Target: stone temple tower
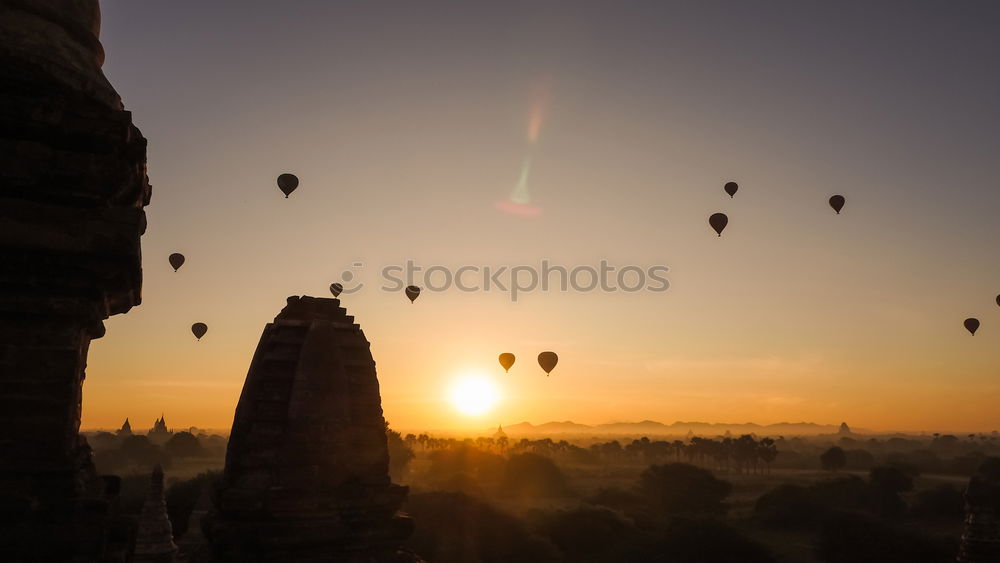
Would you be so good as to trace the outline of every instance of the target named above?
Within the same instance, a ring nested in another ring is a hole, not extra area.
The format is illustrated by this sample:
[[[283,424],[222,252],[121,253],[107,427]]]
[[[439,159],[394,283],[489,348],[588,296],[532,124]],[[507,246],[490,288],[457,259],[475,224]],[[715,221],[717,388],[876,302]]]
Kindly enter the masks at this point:
[[[387,441],[374,362],[364,333],[335,298],[290,297],[285,308],[263,331],[236,410],[227,453],[224,480],[215,509],[204,525],[217,561],[374,563],[416,560],[414,556],[399,551],[399,546],[412,531],[411,520],[397,514],[408,490],[389,481]]]

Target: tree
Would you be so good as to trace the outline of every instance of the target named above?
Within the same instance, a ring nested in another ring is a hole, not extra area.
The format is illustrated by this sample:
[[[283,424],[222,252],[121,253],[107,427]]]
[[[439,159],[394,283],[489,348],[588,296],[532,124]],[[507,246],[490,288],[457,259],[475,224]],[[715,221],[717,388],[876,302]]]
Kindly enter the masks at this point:
[[[839,447],[835,446],[827,450],[827,451],[820,455],[820,460],[822,469],[830,471],[837,471],[843,469],[846,465],[847,460],[845,451]]]
[[[644,499],[633,493],[616,487],[602,488],[595,494],[583,500],[588,504],[607,507],[628,514],[641,505]]]
[[[809,527],[827,521],[832,513],[844,511],[851,512],[871,511],[878,508],[877,497],[873,494],[876,490],[873,485],[854,475],[832,479],[819,480],[807,486],[784,484],[767,492],[758,499],[755,505],[755,512],[766,523],[786,528],[795,527]]]
[[[546,457],[530,453],[513,455],[508,461],[501,486],[501,490],[504,494],[512,496],[541,497],[551,497],[566,496],[570,491],[565,477],[552,460]]]
[[[674,449],[676,461],[680,461],[681,456],[686,446],[683,441],[679,440],[674,440],[672,443]]]
[[[891,517],[900,515],[905,510],[905,505],[899,495],[903,492],[907,492],[913,489],[913,478],[898,467],[886,466],[884,467],[876,467],[871,470],[869,478],[873,494],[873,510],[881,515]]]
[[[118,436],[109,432],[99,432],[91,437],[89,441],[95,451],[112,448],[118,445]]]
[[[755,513],[766,523],[788,528],[804,526],[812,524],[817,517],[820,508],[814,500],[810,490],[800,485],[785,483],[767,492],[757,499],[754,508]]]
[[[434,450],[429,456],[430,465],[427,470],[426,478],[433,482],[453,482],[458,475],[463,475],[477,482],[495,482],[502,477],[505,466],[504,458],[494,453],[481,451],[474,447],[461,443],[457,443],[448,448]]]
[[[954,537],[938,537],[904,528],[897,528],[873,517],[860,513],[838,513],[826,521],[820,534],[816,549],[819,560],[828,563],[935,563],[954,560],[957,547]]]
[[[161,449],[150,441],[147,436],[141,435],[134,435],[126,438],[121,443],[120,450],[125,456],[129,463],[136,465],[143,468],[150,468],[158,463],[166,467],[168,462]]]
[[[192,433],[185,431],[174,433],[169,440],[165,443],[164,448],[170,455],[177,457],[196,457],[204,455],[204,451],[200,442]]]
[[[741,436],[732,442],[732,454],[737,464],[738,472],[745,473],[749,473],[751,466],[756,470],[759,451],[759,447],[757,442],[751,435],[747,434]]]
[[[498,448],[501,453],[506,453],[509,446],[509,438],[505,435],[497,438],[496,443]]]
[[[175,481],[168,486],[165,492],[165,497],[168,515],[172,525],[172,531],[176,539],[183,536],[188,530],[188,526],[190,515],[202,494],[208,494],[210,499],[217,492],[222,483],[221,473],[214,471],[209,471],[186,480]]]
[[[389,424],[386,420],[385,425],[389,458],[389,468],[390,478],[395,482],[401,482],[405,477],[409,463],[415,456],[412,449],[402,437],[400,433],[389,428]]]
[[[770,438],[762,438],[759,443],[757,456],[765,463],[767,474],[770,474],[770,464],[776,459],[778,452],[776,444],[774,440]]]
[[[879,490],[894,494],[898,494],[903,492],[907,492],[913,489],[913,477],[897,467],[889,466],[883,467],[876,467],[871,470],[869,478],[871,484]]]
[[[846,468],[853,470],[870,470],[875,464],[875,458],[870,452],[864,449],[853,449],[849,450],[845,450],[846,461]]]
[[[681,518],[670,523],[661,539],[657,541],[644,553],[631,557],[628,561],[668,561],[672,563],[775,563],[775,559],[764,546],[746,537],[738,531],[725,523],[709,519],[697,519]]]
[[[950,484],[941,484],[934,488],[922,491],[917,494],[912,509],[913,516],[926,520],[938,520],[946,522],[960,522],[965,512],[963,493]]]
[[[410,495],[405,509],[419,524],[407,545],[425,559],[437,563],[499,563],[511,561],[528,561],[542,563],[561,561],[560,555],[552,544],[528,532],[517,518],[502,512],[483,502],[459,493],[444,493],[437,492]]]
[[[716,513],[723,512],[725,508],[723,502],[731,492],[732,486],[729,482],[718,479],[709,470],[684,463],[671,463],[663,465],[654,465],[645,470],[640,476],[638,489],[640,494],[650,506],[658,511],[670,514],[683,513]]]
[[[622,561],[622,549],[639,533],[633,524],[617,513],[603,508],[584,507],[541,514],[538,518],[537,529],[562,551],[566,561],[581,562],[595,562]]]

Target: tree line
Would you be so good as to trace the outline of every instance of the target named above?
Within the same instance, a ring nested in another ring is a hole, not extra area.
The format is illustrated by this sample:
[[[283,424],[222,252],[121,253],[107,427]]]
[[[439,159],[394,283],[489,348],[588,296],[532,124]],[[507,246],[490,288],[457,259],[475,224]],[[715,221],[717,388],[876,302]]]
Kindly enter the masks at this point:
[[[684,461],[729,472],[750,474],[769,473],[771,464],[778,456],[777,442],[768,436],[760,439],[748,433],[737,437],[706,438],[694,436],[686,442],[681,440],[665,441],[643,437],[624,444],[618,440],[596,443],[585,448],[567,441],[547,438],[533,440],[525,438],[513,442],[506,436],[459,439],[434,437],[426,433],[416,434],[411,433],[402,438],[403,443],[412,450],[432,451],[470,447],[502,455],[532,453],[552,458],[576,463],[631,462],[650,464],[672,461]]]

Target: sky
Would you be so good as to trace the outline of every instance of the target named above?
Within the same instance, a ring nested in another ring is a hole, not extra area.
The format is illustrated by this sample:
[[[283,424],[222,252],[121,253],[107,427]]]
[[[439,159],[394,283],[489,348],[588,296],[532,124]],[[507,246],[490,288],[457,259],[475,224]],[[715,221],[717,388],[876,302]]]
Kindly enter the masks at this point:
[[[228,429],[257,339],[291,295],[327,296],[330,282],[364,288],[341,298],[373,345],[386,419],[395,427],[412,430],[476,430],[524,421],[570,420],[594,424],[616,421],[820,422],[883,430],[985,431],[1000,428],[1000,284],[998,191],[1000,8],[995,2],[713,2],[325,2],[138,2],[107,0],[102,3],[106,73],[148,141],[148,172],[153,191],[143,243],[143,305],[107,321],[108,335],[92,344],[85,388],[83,428],[117,428],[126,417],[143,429],[163,412],[171,426]],[[380,291],[382,268],[409,260],[426,267],[539,265],[668,267],[668,291],[528,291],[426,291],[412,305],[401,292]],[[469,415],[449,398],[472,378],[496,388],[495,407]],[[301,186],[285,200],[274,181],[284,171],[298,175]],[[559,353],[559,366],[547,377],[534,358],[547,349]],[[715,211],[729,214],[729,226],[718,238],[706,220]],[[965,317],[978,317],[983,325],[973,337],[961,327]],[[508,374],[496,362],[501,351],[518,355]],[[826,203],[836,193],[848,200],[839,216]],[[188,258],[177,273],[166,262],[172,251]],[[189,331],[195,321],[210,326],[200,342]],[[729,180],[741,186],[732,200],[721,188]]]

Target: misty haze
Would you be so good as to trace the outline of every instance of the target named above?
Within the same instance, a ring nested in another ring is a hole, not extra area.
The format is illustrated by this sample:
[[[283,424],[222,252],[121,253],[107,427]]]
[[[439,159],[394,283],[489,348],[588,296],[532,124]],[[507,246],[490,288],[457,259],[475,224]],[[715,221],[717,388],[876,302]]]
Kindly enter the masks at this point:
[[[440,2],[0,0],[0,561],[16,563],[1000,563],[1000,335],[999,187],[1000,4],[986,0],[845,2],[584,0]]]

